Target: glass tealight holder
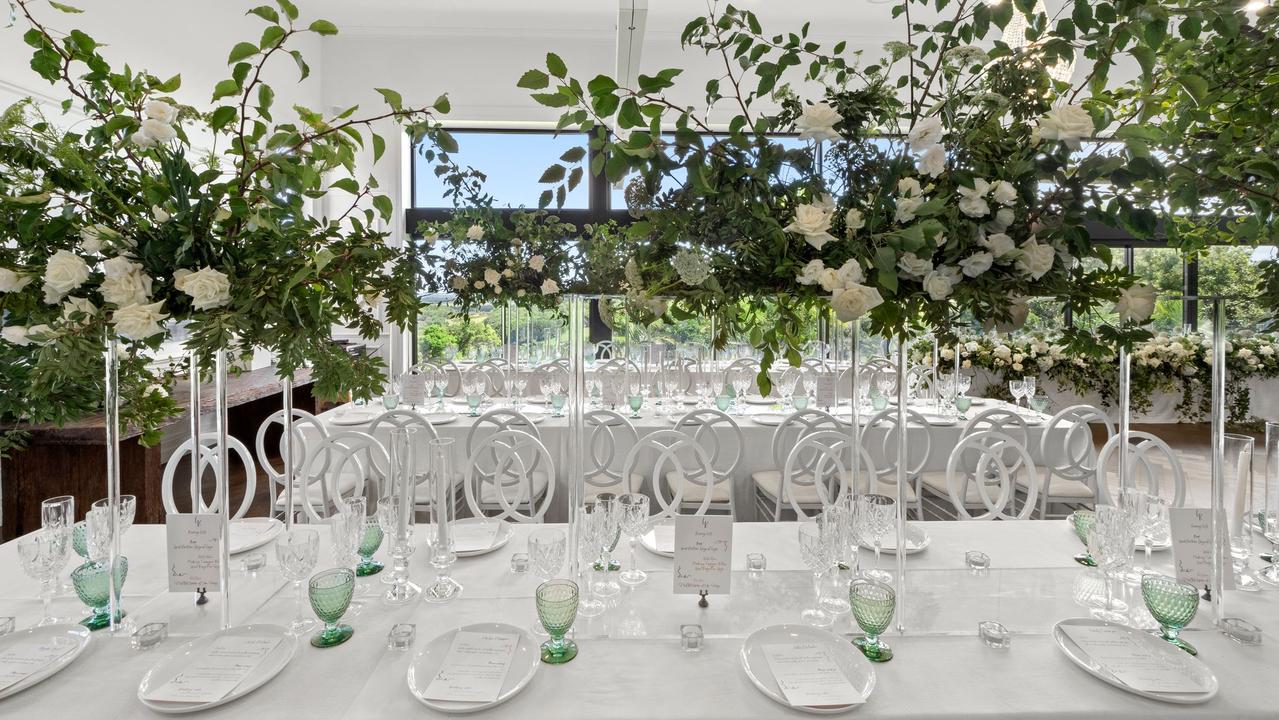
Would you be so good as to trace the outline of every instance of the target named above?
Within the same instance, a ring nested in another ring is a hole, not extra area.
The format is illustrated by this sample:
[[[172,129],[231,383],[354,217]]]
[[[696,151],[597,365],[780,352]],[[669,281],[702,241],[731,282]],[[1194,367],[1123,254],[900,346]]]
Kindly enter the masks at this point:
[[[968,568],[975,572],[983,572],[988,570],[990,566],[990,558],[986,553],[974,550],[965,551],[965,563]]]
[[[0,636],[3,636],[13,632],[16,626],[16,618],[12,616],[0,617]]]
[[[255,573],[265,567],[267,560],[266,554],[261,552],[254,552],[242,555],[241,567],[244,572],[249,573]]]
[[[807,408],[809,403],[809,399],[807,395],[802,394],[793,396],[793,404],[796,410],[803,410]]]
[[[1247,621],[1233,616],[1221,619],[1221,629],[1230,639],[1242,645],[1260,645],[1262,641],[1262,629]]]
[[[732,398],[728,395],[722,394],[715,397],[715,402],[716,408],[722,412],[726,412],[732,404]]]
[[[704,644],[704,634],[701,626],[697,624],[685,624],[680,626],[681,646],[684,651],[692,653],[701,651]]]
[[[983,621],[978,624],[979,637],[986,646],[993,649],[1008,649],[1011,645],[1011,635],[1007,628],[997,621]]]
[[[511,555],[510,562],[511,573],[522,574],[527,572],[530,568],[530,559],[528,553],[524,552],[516,552]]]
[[[415,640],[416,626],[410,623],[398,623],[393,626],[388,634],[387,646],[389,650],[396,651],[406,651],[411,648]]]
[[[767,567],[767,560],[765,555],[761,553],[749,553],[746,557],[746,567],[751,576],[759,576]]]
[[[168,636],[167,623],[155,622],[145,624],[132,633],[130,641],[133,650],[144,650],[152,648],[165,640]]]

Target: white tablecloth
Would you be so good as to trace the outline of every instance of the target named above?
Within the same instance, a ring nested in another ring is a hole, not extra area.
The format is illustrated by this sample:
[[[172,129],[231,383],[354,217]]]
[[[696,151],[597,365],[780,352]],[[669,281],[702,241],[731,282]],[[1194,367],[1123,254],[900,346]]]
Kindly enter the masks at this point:
[[[904,599],[907,634],[886,636],[897,656],[876,668],[879,684],[856,716],[906,718],[932,717],[1013,718],[1147,718],[1152,717],[1275,718],[1274,680],[1279,669],[1279,590],[1227,594],[1227,614],[1248,618],[1267,633],[1263,646],[1242,647],[1207,627],[1205,607],[1186,634],[1221,682],[1220,694],[1204,706],[1179,707],[1142,699],[1097,681],[1070,663],[1048,636],[1054,620],[1087,614],[1063,594],[1085,571],[1070,560],[1080,546],[1064,521],[922,523],[933,540],[925,552],[907,557],[909,595]],[[696,608],[696,597],[671,595],[671,561],[639,551],[639,564],[651,572],[649,583],[623,593],[605,615],[576,622],[579,658],[564,666],[542,666],[526,691],[481,716],[497,718],[769,718],[801,715],[772,703],[752,686],[737,661],[741,641],[751,630],[775,623],[800,621],[799,611],[812,601],[810,577],[799,561],[794,523],[738,523],[734,529],[734,570],[742,570],[747,552],[765,552],[769,569],[757,580],[735,571],[731,596],[711,596],[709,609]],[[484,556],[460,560],[453,574],[465,587],[461,598],[449,604],[389,608],[369,594],[359,615],[348,619],[357,632],[344,646],[321,650],[302,644],[291,664],[273,681],[246,698],[201,714],[211,718],[297,719],[436,717],[409,694],[404,676],[414,653],[433,637],[468,622],[503,621],[523,627],[532,624],[534,578],[509,572],[510,553],[524,550],[530,526],[520,526],[508,546]],[[170,619],[172,636],[154,650],[132,651],[127,640],[97,633],[89,650],[69,670],[0,703],[3,720],[91,717],[97,720],[156,717],[136,700],[137,683],[147,670],[192,635],[216,626],[218,598],[197,612],[188,593],[164,594],[163,527],[135,526],[124,539],[131,564],[124,605],[136,623]],[[293,616],[293,595],[278,575],[269,545],[270,564],[253,578],[236,571],[233,582],[237,621],[284,623]],[[0,615],[15,615],[21,628],[39,619],[36,583],[21,575],[13,542],[0,547]],[[1010,650],[989,650],[975,635],[977,621],[1000,619],[1015,634]],[[386,633],[395,622],[415,622],[418,636],[413,652],[387,650]],[[680,651],[678,626],[699,622],[707,631],[705,651],[695,655]],[[980,548],[992,557],[991,574],[979,578],[964,570],[963,552]],[[419,551],[412,565],[413,578],[424,583],[431,576]],[[56,601],[55,612],[82,613],[73,596]],[[329,565],[328,533],[322,533],[321,568]],[[854,627],[846,615],[832,630],[845,635]],[[1155,567],[1168,570],[1170,555],[1157,552]]]

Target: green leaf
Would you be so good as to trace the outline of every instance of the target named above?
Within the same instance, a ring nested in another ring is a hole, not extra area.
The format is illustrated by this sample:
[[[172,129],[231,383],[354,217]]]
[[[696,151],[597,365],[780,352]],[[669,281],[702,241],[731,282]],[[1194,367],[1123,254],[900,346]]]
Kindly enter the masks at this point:
[[[297,20],[299,13],[297,6],[289,0],[276,0],[277,4],[290,20]]]
[[[261,84],[258,91],[258,106],[260,111],[267,112],[273,103],[274,97],[274,91],[269,85]]]
[[[543,172],[538,182],[546,184],[553,183],[559,183],[565,178],[566,172],[566,168],[562,165],[557,163],[550,166]]]
[[[81,9],[52,0],[49,0],[49,5],[53,8],[62,12],[72,14],[79,14],[84,12]]]
[[[237,115],[237,111],[235,107],[231,106],[220,106],[213,110],[210,116],[210,125],[215,130],[220,129],[228,125],[234,120]]]
[[[556,54],[552,52],[548,52],[546,56],[546,62],[547,68],[551,74],[558,78],[562,79],[567,76],[567,67],[561,58]]]
[[[646,124],[638,105],[634,98],[626,98],[621,104],[618,116],[619,126],[623,129],[628,129],[636,127],[642,127]]]
[[[226,79],[217,83],[211,100],[215,101],[223,97],[238,95],[241,90],[240,85],[233,79]]]
[[[458,144],[451,134],[441,129],[435,136],[436,143],[441,150],[447,153],[454,153],[458,152]]]
[[[278,12],[272,7],[263,5],[251,9],[245,13],[258,16],[272,23],[278,23],[280,18]]]
[[[259,50],[258,46],[249,42],[239,42],[232,49],[227,60],[227,64],[232,64],[258,54]]]
[[[535,93],[531,94],[532,99],[544,106],[549,107],[568,107],[571,101],[568,96],[555,92],[557,93]]]
[[[385,88],[374,88],[378,93],[382,95],[387,104],[396,112],[401,111],[403,106],[401,94],[394,90]]]
[[[353,178],[347,177],[342,177],[330,183],[330,188],[335,189],[342,190],[353,195],[357,194],[361,191],[358,184]]]
[[[442,94],[437,98],[432,106],[434,110],[442,114],[447,114],[451,109],[451,105],[449,100],[447,94]]]
[[[1209,88],[1208,83],[1204,78],[1198,75],[1190,74],[1178,76],[1178,80],[1183,88],[1191,97],[1196,105],[1201,105],[1208,93]]]
[[[610,76],[602,74],[598,75],[587,83],[587,88],[591,95],[599,95],[613,93],[618,87],[617,82]]]
[[[374,164],[381,158],[385,151],[385,140],[380,134],[373,133],[371,137],[374,154]]]
[[[315,20],[310,25],[308,29],[311,31],[323,36],[330,36],[338,34],[338,27],[333,23],[326,20]]]
[[[548,87],[549,83],[549,78],[546,73],[539,70],[534,69],[526,72],[522,75],[517,84],[517,87],[533,90],[539,90]]]
[[[177,74],[157,85],[153,85],[153,89],[161,92],[170,93],[177,91],[181,86],[181,75]]]
[[[393,214],[393,204],[390,197],[383,195],[376,195],[372,197],[372,202],[375,208],[380,214],[383,220],[390,221]]]
[[[582,146],[576,146],[563,153],[560,157],[561,160],[567,163],[574,164],[579,163],[584,157],[586,153],[586,148]]]
[[[300,71],[300,80],[304,80],[309,77],[310,71],[309,65],[305,61],[300,51],[294,50],[289,51]]]
[[[285,36],[285,30],[278,25],[270,25],[264,29],[258,46],[263,50],[273,47]]]

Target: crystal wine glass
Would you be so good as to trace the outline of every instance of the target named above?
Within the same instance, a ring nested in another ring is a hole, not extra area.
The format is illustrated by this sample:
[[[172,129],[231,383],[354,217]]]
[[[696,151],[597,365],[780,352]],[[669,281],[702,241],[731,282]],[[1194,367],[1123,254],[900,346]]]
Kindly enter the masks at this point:
[[[821,526],[815,522],[803,522],[798,525],[798,534],[801,557],[804,563],[813,572],[813,584],[815,597],[813,606],[802,611],[801,616],[805,622],[816,627],[829,627],[833,621],[833,617],[822,608],[822,593],[821,578],[830,567],[831,561],[828,536],[824,536]]]
[[[744,415],[746,404],[746,394],[751,385],[752,375],[749,370],[742,369],[734,372],[731,382],[735,394],[734,401],[734,415]]]
[[[1015,406],[1020,407],[1020,400],[1023,395],[1024,385],[1024,381],[1018,380],[1010,380],[1008,383],[1009,391],[1013,398]]]
[[[516,394],[516,399],[514,406],[518,408],[522,406],[524,401],[524,393],[527,387],[528,382],[527,369],[517,368],[514,374],[513,383]]]
[[[364,536],[367,513],[367,500],[363,497],[341,498],[336,501],[337,512],[329,519],[332,544],[332,551],[335,565],[339,567],[349,567],[356,571],[360,563],[359,549]],[[362,603],[352,602],[356,612],[363,607]],[[367,583],[359,591],[367,590]]]
[[[36,626],[50,625],[61,621],[51,615],[50,604],[55,591],[54,582],[65,565],[67,559],[70,533],[69,528],[56,526],[41,529],[16,540],[16,548],[24,572],[41,584],[40,598],[42,602],[43,610],[42,619]]]
[[[1028,408],[1029,406],[1029,400],[1035,396],[1037,385],[1037,376],[1028,376],[1022,377],[1022,394],[1027,400]]]
[[[595,567],[595,562],[599,554],[601,544],[609,529],[606,511],[593,502],[589,502],[581,509],[577,551],[581,560],[581,571],[584,576],[582,587],[584,597],[581,598],[578,612],[584,617],[592,617],[603,613],[606,607],[603,601],[595,597],[593,592]]]
[[[1122,572],[1135,543],[1135,537],[1121,509],[1113,506],[1099,506],[1096,511],[1096,521],[1088,536],[1089,553],[1101,571],[1105,590],[1103,604],[1096,604],[1090,613],[1098,619],[1119,624],[1126,624],[1128,607],[1124,601],[1114,597],[1112,584],[1114,577]]]
[[[599,546],[599,557],[594,563],[594,570],[604,573],[604,580],[597,582],[592,589],[595,594],[603,598],[615,597],[620,591],[620,585],[610,578],[610,572],[621,568],[611,559],[621,536],[620,515],[616,495],[610,492],[601,492],[595,498],[596,510],[601,513],[599,520],[603,525],[601,535],[597,539]]]
[[[794,407],[793,397],[795,390],[800,378],[799,370],[795,368],[789,368],[782,373],[779,380],[778,387],[782,399],[783,409],[788,411]]]
[[[283,575],[294,584],[297,611],[294,619],[288,627],[291,634],[300,635],[315,627],[315,621],[305,615],[303,609],[303,581],[307,579],[317,562],[319,534],[315,529],[295,527],[286,531],[276,540],[276,555]]]
[[[892,577],[890,572],[879,569],[883,538],[891,528],[892,522],[896,515],[896,500],[888,496],[879,494],[865,494],[857,498],[858,511],[863,541],[871,544],[875,554],[875,567],[862,573],[864,577],[881,582],[890,582]]]
[[[528,540],[528,551],[530,568],[534,575],[544,582],[554,578],[559,572],[567,557],[567,536],[562,530],[551,528],[540,528],[531,533]],[[539,620],[532,625],[534,633],[545,637],[546,633]]]
[[[72,537],[73,529],[75,525],[75,505],[74,496],[68,495],[62,495],[46,499],[41,503],[41,519],[43,528],[62,528],[66,530],[68,537]],[[59,572],[59,577],[55,586],[55,595],[71,591],[71,586],[62,579]],[[69,538],[68,543],[69,548],[73,543]]]
[[[630,562],[628,568],[620,573],[620,580],[627,585],[636,585],[644,583],[648,575],[638,567],[636,547],[640,538],[647,532],[649,520],[650,502],[648,496],[638,493],[627,493],[618,497],[617,501],[620,514],[620,530],[629,538],[630,554]]]

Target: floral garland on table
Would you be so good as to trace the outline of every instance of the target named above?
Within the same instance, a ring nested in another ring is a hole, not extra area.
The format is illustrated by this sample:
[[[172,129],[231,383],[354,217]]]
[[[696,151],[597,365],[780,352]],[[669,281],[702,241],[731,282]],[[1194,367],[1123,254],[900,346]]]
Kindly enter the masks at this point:
[[[1058,337],[1043,335],[1016,336],[978,335],[961,337],[956,346],[943,346],[939,352],[943,368],[953,367],[956,347],[960,348],[960,368],[985,370],[1000,380],[986,392],[1006,396],[1005,376],[1040,374],[1080,396],[1096,392],[1107,407],[1118,392],[1115,354],[1083,355],[1070,352]],[[1182,398],[1177,407],[1179,419],[1189,422],[1203,421],[1211,415],[1212,338],[1201,334],[1175,335],[1160,332],[1148,340],[1134,344],[1130,352],[1131,365],[1129,402],[1133,412],[1149,411],[1155,393],[1181,392]],[[1257,423],[1250,415],[1249,380],[1279,378],[1279,334],[1238,334],[1226,340],[1227,379],[1226,396],[1230,423],[1242,426]],[[923,339],[910,344],[910,361],[930,365],[932,361],[933,343]]]
[[[56,32],[42,19],[48,10],[36,0],[13,0],[25,24],[33,71],[71,95],[62,108],[84,116],[67,132],[46,119],[32,100],[21,101],[0,114],[0,215],[9,231],[0,250],[0,368],[7,386],[0,399],[0,421],[20,430],[0,436],[0,453],[22,441],[20,428],[29,423],[64,423],[102,409],[103,338],[121,341],[122,422],[142,429],[145,444],[159,441],[159,428],[177,409],[164,389],[172,380],[145,360],[184,322],[187,348],[208,363],[219,348],[240,359],[260,348],[275,354],[282,376],[309,364],[319,396],[371,395],[380,390],[383,367],[379,358],[350,355],[330,340],[333,324],[350,326],[367,339],[380,335],[379,305],[392,323],[405,324],[418,310],[413,267],[376,224],[390,219],[392,200],[350,177],[357,153],[368,142],[377,161],[386,145],[372,126],[381,121],[405,126],[455,186],[466,187],[468,175],[447,157],[457,146],[436,120],[449,106],[443,96],[429,108],[407,108],[393,90],[379,89],[389,109],[361,117],[356,106],[330,116],[295,106],[298,122],[276,122],[273,89],[261,79],[267,63],[286,58],[306,78],[310,69],[292,42],[305,35],[333,36],[338,29],[326,20],[300,21],[298,7],[289,0],[248,10],[265,24],[260,40],[236,43],[227,58],[231,76],[215,84],[209,109],[181,105],[172,98],[182,79],[111,67],[94,39],[80,30]],[[334,190],[349,194],[350,206],[336,217],[312,215],[307,201],[329,198]],[[80,10],[51,1],[52,10],[73,15]],[[192,137],[208,138],[209,153],[192,146]]]

